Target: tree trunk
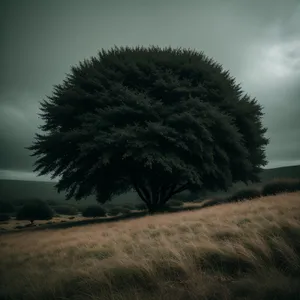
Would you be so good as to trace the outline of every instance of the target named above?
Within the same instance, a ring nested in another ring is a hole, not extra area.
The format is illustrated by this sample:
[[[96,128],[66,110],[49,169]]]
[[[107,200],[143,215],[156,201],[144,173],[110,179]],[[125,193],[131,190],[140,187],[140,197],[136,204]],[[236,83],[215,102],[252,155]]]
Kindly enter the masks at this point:
[[[172,196],[185,190],[189,187],[187,183],[183,184],[163,184],[153,180],[154,181],[148,181],[147,184],[143,183],[144,184],[138,184],[137,181],[133,181],[133,185],[140,198],[141,198],[146,205],[150,214],[152,214],[163,209],[167,202]]]
[[[147,205],[148,210],[150,214],[153,214],[157,212],[162,211],[165,205],[166,204],[156,203],[149,203],[151,204]]]

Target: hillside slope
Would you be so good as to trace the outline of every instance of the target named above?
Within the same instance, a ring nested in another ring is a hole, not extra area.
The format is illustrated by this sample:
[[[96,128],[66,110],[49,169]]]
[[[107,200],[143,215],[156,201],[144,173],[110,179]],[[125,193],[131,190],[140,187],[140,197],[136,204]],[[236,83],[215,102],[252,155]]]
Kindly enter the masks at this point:
[[[193,300],[200,299],[223,300],[299,300],[300,290],[300,211],[299,192],[261,198],[256,200],[239,203],[222,205],[194,211],[148,216],[141,218],[118,222],[96,224],[43,231],[16,232],[1,236],[0,259],[0,292],[0,299],[29,300],[37,299],[116,300],[129,300],[136,299],[154,300],[158,299],[171,300]],[[48,276],[42,276],[46,271]]]

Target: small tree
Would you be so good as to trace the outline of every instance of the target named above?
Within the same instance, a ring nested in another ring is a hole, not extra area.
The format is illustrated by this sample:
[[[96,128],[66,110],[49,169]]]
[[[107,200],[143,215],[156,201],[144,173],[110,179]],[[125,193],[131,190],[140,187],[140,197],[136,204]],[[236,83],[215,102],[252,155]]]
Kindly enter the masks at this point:
[[[83,210],[82,215],[82,216],[87,217],[105,217],[106,215],[106,211],[102,206],[98,205],[90,205]]]
[[[35,220],[49,220],[53,218],[54,213],[53,211],[47,203],[41,200],[37,199],[33,200],[30,200],[26,203],[23,206],[18,212],[16,218],[19,220],[28,220],[33,224]]]
[[[35,169],[40,175],[51,174],[53,178],[60,176],[60,180],[56,186],[59,192],[66,191],[68,200],[73,197],[78,200],[95,193],[99,202],[104,203],[113,197],[134,189],[145,203],[150,211],[156,211],[168,201],[172,196],[185,190],[192,191],[226,189],[239,180],[246,183],[258,181],[261,167],[265,165],[265,147],[268,142],[264,135],[266,131],[262,124],[262,108],[255,99],[249,97],[222,66],[203,54],[190,50],[152,47],[148,48],[139,47],[133,48],[125,47],[100,52],[98,56],[82,62],[71,70],[62,84],[55,86],[53,95],[41,103],[42,117],[45,123],[41,128],[45,134],[37,134],[35,142],[29,148],[37,158]]]

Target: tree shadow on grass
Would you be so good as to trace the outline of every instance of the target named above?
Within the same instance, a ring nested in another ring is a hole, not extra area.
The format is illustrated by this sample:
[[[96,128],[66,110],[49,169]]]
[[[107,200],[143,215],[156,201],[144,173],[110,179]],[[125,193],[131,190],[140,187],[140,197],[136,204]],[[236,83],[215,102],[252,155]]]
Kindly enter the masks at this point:
[[[45,224],[41,224],[35,227],[24,227],[20,229],[16,229],[8,230],[1,232],[0,231],[0,235],[17,233],[21,232],[50,230],[63,229],[74,227],[78,227],[87,225],[94,224],[108,223],[141,218],[150,215],[148,211],[139,211],[135,212],[131,212],[125,215],[113,216],[114,217],[96,218],[83,220],[69,221],[59,223]],[[162,214],[167,213],[173,213],[185,211],[192,211],[201,209],[203,207],[199,206],[187,207],[167,207],[161,210],[151,214],[152,215]]]

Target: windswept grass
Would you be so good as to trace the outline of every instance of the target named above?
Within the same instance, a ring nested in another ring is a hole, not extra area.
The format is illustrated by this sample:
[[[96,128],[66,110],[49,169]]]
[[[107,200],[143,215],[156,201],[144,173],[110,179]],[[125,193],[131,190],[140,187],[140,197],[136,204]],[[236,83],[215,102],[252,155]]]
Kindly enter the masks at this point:
[[[39,232],[18,232],[0,236],[0,292],[0,299],[29,300],[40,300],[69,299],[84,300],[108,299],[119,300],[155,299],[174,300],[205,299],[209,300],[250,299],[300,300],[300,193],[264,197],[257,200],[211,207],[197,211],[149,216],[145,218],[105,224],[97,224],[80,227]]]

